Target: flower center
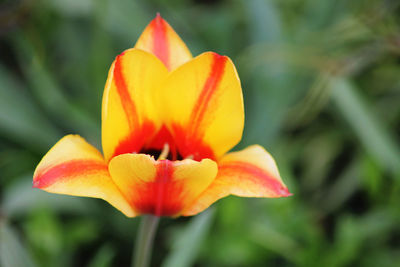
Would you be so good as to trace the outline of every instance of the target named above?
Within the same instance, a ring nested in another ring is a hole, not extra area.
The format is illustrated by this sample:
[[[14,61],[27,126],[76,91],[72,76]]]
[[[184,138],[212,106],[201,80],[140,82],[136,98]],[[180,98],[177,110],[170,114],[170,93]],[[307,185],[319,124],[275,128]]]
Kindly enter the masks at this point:
[[[138,130],[134,135],[130,135],[120,142],[120,143],[116,148],[111,158],[124,153],[135,153],[146,154],[152,156],[157,160],[163,150],[165,144],[169,144],[169,150],[165,158],[173,161],[187,159],[192,159],[198,161],[200,161],[205,158],[209,158],[215,160],[215,156],[211,148],[202,142],[201,138],[192,136],[186,132],[182,127],[175,126],[173,134],[164,126],[154,135],[154,127],[146,127],[141,130]]]
[[[165,143],[162,150],[154,149],[145,149],[140,152],[140,153],[149,155],[153,157],[158,160],[171,160],[173,161],[187,159],[192,159],[194,158],[193,155],[188,155],[188,156],[184,158],[178,153],[170,153],[170,147],[168,143]]]
[[[184,158],[178,153],[172,153],[174,152],[170,150],[170,147],[168,143],[165,143],[162,149],[163,150],[157,149],[143,149],[139,152],[142,154],[146,154],[151,156],[158,160],[166,160],[164,159],[171,160],[181,160]]]

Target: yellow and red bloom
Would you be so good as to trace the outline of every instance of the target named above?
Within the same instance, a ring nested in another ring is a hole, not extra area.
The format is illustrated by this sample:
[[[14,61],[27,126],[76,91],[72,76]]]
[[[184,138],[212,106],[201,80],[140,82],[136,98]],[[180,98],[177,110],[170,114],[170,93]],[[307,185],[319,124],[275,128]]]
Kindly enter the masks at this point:
[[[158,15],[144,31],[134,47],[117,56],[110,69],[104,91],[102,107],[102,139],[103,155],[78,135],[66,135],[44,156],[34,172],[33,186],[54,193],[100,198],[105,200],[129,217],[147,214],[162,216],[187,216],[199,213],[221,198],[231,194],[244,197],[282,197],[291,195],[282,181],[272,156],[257,144],[241,151],[226,153],[241,140],[244,123],[244,112],[241,85],[236,70],[230,58],[211,52],[206,52],[194,58],[184,43],[167,22]],[[155,159],[166,146],[169,152],[164,158]]]

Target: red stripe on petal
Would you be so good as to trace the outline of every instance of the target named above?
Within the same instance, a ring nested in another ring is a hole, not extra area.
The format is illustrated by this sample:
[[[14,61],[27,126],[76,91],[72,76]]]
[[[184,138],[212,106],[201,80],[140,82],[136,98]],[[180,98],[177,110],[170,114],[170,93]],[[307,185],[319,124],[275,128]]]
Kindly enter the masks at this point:
[[[167,35],[167,25],[164,19],[158,14],[157,14],[156,18],[152,21],[150,27],[152,28],[153,40],[153,52],[165,65],[168,69],[170,68],[169,57],[169,45]]]
[[[122,67],[122,59],[123,53],[118,56],[115,63],[114,72],[114,79],[118,94],[128,122],[129,128],[129,134],[126,138],[121,141],[115,149],[112,157],[122,154],[126,153],[130,153],[139,152],[148,139],[149,137],[153,136],[155,131],[155,127],[154,123],[148,121],[144,121],[140,126],[139,121],[135,104],[130,96],[126,82],[124,78]]]
[[[130,96],[125,79],[124,78],[122,67],[122,59],[123,53],[116,57],[116,60],[114,70],[114,80],[120,100],[122,105],[131,130],[137,128],[138,122],[136,107]]]
[[[191,134],[196,135],[200,134],[199,132],[201,124],[203,121],[204,116],[207,110],[209,102],[210,102],[212,97],[216,95],[216,91],[220,82],[222,79],[227,59],[227,57],[223,56],[213,53],[213,61],[212,66],[210,72],[201,92],[195,105],[192,112],[190,120],[191,126]]]
[[[81,175],[85,175],[92,174],[100,172],[106,172],[108,175],[108,169],[107,165],[102,162],[97,161],[93,160],[73,160],[55,165],[40,171],[39,173],[35,175],[33,183],[33,187],[38,188],[46,188],[57,182],[62,182],[67,179],[72,179]]]
[[[266,188],[271,191],[275,193],[277,197],[288,196],[293,195],[289,191],[287,187],[283,186],[284,185],[267,172],[261,168],[252,164],[247,163],[243,162],[235,162],[231,162],[222,164],[219,166],[218,175],[222,175],[227,177],[231,176],[232,177],[240,177],[240,174],[243,173],[245,177],[243,179],[253,182],[254,186],[258,185],[261,187]]]
[[[215,155],[212,149],[203,142],[204,133],[202,127],[205,120],[206,113],[213,111],[208,110],[210,101],[217,95],[218,86],[222,79],[227,61],[227,57],[213,53],[213,60],[210,71],[197,100],[197,101],[192,111],[187,128],[183,128],[182,126],[176,124],[171,126],[173,134],[179,154],[184,158],[191,156],[195,160],[200,160],[205,158],[209,158],[215,160]],[[211,120],[212,116],[210,116]]]
[[[161,151],[166,143],[169,145],[170,155],[171,153],[172,159],[173,160],[177,160],[177,149],[175,140],[168,129],[164,124],[146,147],[146,149],[152,149]]]
[[[155,214],[159,216],[163,213],[164,203],[165,205],[167,201],[163,197],[169,192],[166,192],[166,187],[165,185],[170,181],[172,176],[173,170],[171,162],[167,160],[162,160],[157,166],[157,180],[155,186]]]
[[[173,130],[177,149],[182,158],[193,157],[194,160],[199,161],[205,158],[208,158],[214,160],[216,159],[215,155],[212,149],[207,145],[203,141],[198,135],[189,134],[184,128],[178,125],[172,125]]]
[[[140,214],[152,214],[158,216],[177,216],[181,211],[183,206],[182,197],[183,186],[182,182],[173,180],[173,166],[171,161],[167,160],[162,160],[157,162],[156,166],[157,170],[156,176],[154,182],[144,182],[143,184],[135,185],[135,188],[132,188],[132,205]]]
[[[117,147],[115,149],[113,155],[110,159],[118,155],[128,153],[137,153],[142,149],[146,142],[150,137],[154,135],[156,129],[155,124],[149,121],[145,121],[137,130],[131,131],[129,135],[119,143]]]
[[[153,149],[161,151],[166,143],[168,143],[172,160],[176,160],[183,159],[189,157],[197,161],[201,161],[202,159],[207,158],[214,160],[216,159],[215,155],[213,151],[208,145],[204,144],[203,140],[198,138],[189,136],[184,128],[176,124],[172,124],[172,130],[175,135],[172,135],[166,126],[162,126],[158,132],[154,137],[151,142],[146,145],[146,149]]]

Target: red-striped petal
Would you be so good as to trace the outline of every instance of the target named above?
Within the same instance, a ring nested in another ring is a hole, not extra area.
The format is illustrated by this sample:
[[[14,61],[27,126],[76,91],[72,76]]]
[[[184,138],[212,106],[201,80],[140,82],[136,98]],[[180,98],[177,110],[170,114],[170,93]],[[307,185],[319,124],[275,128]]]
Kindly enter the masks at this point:
[[[33,186],[48,192],[69,195],[91,197],[104,199],[127,216],[132,217],[136,215],[119,190],[111,179],[108,171],[108,167],[99,151],[89,144],[81,137],[74,135],[68,135],[61,139],[43,158],[35,170],[33,181]]]
[[[188,61],[192,58],[191,54],[189,50],[181,39],[176,33],[170,25],[158,14],[157,14],[156,18],[152,20],[149,24],[145,29],[135,45],[135,48],[141,49],[151,53],[157,56],[165,65],[170,71],[176,68],[184,63]]]
[[[158,216],[179,216],[182,211],[196,199],[209,185],[215,177],[217,172],[217,167],[216,163],[208,159],[198,162],[191,160],[175,161],[163,160],[157,161],[145,154],[124,154],[113,158],[110,162],[109,168],[112,178],[136,212],[140,214],[152,214]]]
[[[117,57],[110,70],[103,97],[102,116],[102,140],[103,150],[106,161],[117,155],[127,153],[139,152],[143,147],[156,133],[161,126],[161,122],[158,113],[158,108],[154,103],[154,96],[161,81],[163,81],[168,72],[164,65],[153,55],[147,52],[136,49],[131,49],[126,51]]]
[[[235,68],[230,58],[211,52],[207,52],[195,58],[177,69],[170,74],[162,85],[158,97],[158,103],[161,108],[163,119],[174,140],[179,153],[183,157],[192,157],[197,160],[204,158],[217,159],[238,143],[241,139],[244,121],[244,115],[242,93],[239,79]]]
[[[259,146],[255,145],[241,151],[229,153],[224,156],[218,164],[218,175],[211,185],[206,189],[194,203],[182,213],[188,216],[197,214],[207,208],[219,199],[231,194],[243,197],[260,197],[273,198],[290,196],[291,194],[281,179],[274,160],[271,155]]]

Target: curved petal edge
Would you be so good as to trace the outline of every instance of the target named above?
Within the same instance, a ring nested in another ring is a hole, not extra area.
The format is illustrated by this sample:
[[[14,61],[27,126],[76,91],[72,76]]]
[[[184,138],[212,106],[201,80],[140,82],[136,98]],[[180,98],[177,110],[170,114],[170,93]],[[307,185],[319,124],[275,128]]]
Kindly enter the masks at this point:
[[[244,124],[244,111],[241,84],[234,64],[228,57],[212,52],[205,52],[170,73],[163,83],[158,98],[157,102],[163,111],[163,121],[172,135],[180,155],[184,158],[191,156],[196,160],[204,158],[218,159],[239,142],[241,138]]]
[[[136,215],[123,196],[111,179],[109,174],[107,165],[99,151],[88,143],[78,135],[67,135],[57,142],[43,158],[34,172],[33,187],[41,189],[47,192],[77,196],[100,198],[108,202],[127,216],[132,217]]]
[[[153,19],[145,29],[139,38],[136,44],[135,43],[135,48],[141,49],[151,53],[158,57],[170,71],[176,68],[186,62],[190,60],[192,56],[189,50],[185,44],[178,35],[168,23],[158,14],[157,14],[156,18]]]
[[[232,194],[233,195],[244,197],[261,197],[270,198],[287,197],[292,195],[282,180],[274,160],[270,154],[263,148],[257,145],[253,145],[243,150],[226,154],[218,163],[218,172],[217,176],[213,182],[183,213],[184,216],[189,216],[197,214],[207,208],[219,199]]]
[[[137,214],[152,214],[158,216],[170,216],[175,217],[181,215],[182,210],[194,201],[211,183],[214,179],[217,173],[217,166],[215,162],[206,158],[200,162],[187,159],[182,161],[156,160],[152,157],[144,154],[124,154],[114,157],[110,162],[109,167],[110,173],[112,178],[131,205]]]
[[[105,158],[107,162],[114,156],[126,153],[138,153],[143,147],[156,133],[161,124],[157,107],[154,103],[155,94],[159,84],[167,76],[168,72],[160,60],[150,53],[137,49],[133,48],[125,51],[116,58],[110,69],[103,95],[102,112],[102,145]]]

